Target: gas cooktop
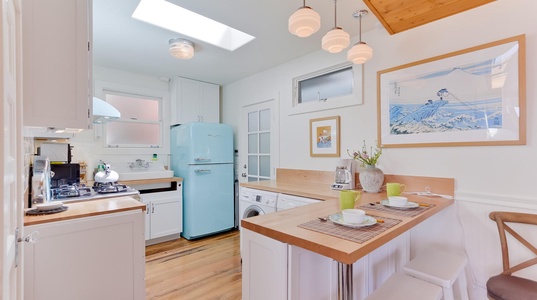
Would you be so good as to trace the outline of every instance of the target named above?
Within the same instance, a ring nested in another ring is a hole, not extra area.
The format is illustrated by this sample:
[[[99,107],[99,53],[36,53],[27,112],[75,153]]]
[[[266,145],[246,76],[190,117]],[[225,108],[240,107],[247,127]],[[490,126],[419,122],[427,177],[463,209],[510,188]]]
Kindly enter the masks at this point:
[[[93,200],[103,198],[139,195],[138,191],[128,186],[114,182],[110,182],[106,183],[95,183],[95,185],[91,187],[81,184],[63,185],[57,188],[52,189],[52,201],[72,202]]]

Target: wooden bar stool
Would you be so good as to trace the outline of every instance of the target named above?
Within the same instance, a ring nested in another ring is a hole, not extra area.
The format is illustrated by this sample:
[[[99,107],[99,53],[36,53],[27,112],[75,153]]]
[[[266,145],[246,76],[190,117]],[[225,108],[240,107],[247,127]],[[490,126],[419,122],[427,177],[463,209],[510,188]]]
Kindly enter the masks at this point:
[[[442,250],[430,247],[421,253],[404,267],[404,272],[409,275],[442,287],[444,300],[454,300],[454,294],[453,287],[456,281],[458,283],[459,293],[462,300],[468,300],[467,281],[466,282],[465,268],[467,264],[467,256],[460,254],[446,252]]]
[[[442,297],[442,289],[437,285],[400,273],[395,273],[386,280],[381,286],[368,296],[364,300],[399,300],[406,299],[435,300],[440,300]]]

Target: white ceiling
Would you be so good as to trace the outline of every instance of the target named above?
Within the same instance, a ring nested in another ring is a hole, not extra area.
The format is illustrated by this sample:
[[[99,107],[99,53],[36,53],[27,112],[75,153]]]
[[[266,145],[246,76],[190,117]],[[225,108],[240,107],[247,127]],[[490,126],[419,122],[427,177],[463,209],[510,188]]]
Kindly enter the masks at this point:
[[[93,60],[96,65],[159,77],[167,77],[180,76],[222,85],[233,82],[320,49],[322,36],[334,27],[334,2],[329,0],[307,0],[306,5],[310,6],[321,15],[321,29],[315,34],[307,38],[300,38],[288,33],[287,22],[290,15],[304,3],[299,0],[170,0],[168,1],[257,37],[252,42],[232,52],[217,47],[131,18],[133,12],[140,0],[93,0]],[[351,16],[354,11],[367,8],[361,0],[338,0],[338,24],[353,37],[358,35],[359,21]],[[187,38],[195,43],[195,57],[189,60],[182,60],[171,57],[168,52],[168,39],[177,37]],[[362,21],[362,32],[372,29],[379,22],[373,14],[369,13]]]

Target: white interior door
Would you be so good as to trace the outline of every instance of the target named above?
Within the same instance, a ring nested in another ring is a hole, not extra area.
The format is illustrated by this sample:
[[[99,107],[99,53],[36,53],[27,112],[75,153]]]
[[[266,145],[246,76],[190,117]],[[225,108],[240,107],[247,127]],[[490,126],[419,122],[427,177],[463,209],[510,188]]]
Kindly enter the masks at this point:
[[[0,61],[2,71],[0,89],[3,99],[2,121],[3,125],[2,137],[4,142],[1,148],[3,166],[1,172],[2,183],[0,187],[3,197],[0,219],[2,226],[1,236],[2,242],[0,264],[2,268],[0,290],[2,294],[2,299],[22,299],[22,274],[19,260],[20,252],[17,248],[18,229],[22,229],[22,212],[23,208],[22,183],[23,166],[22,159],[22,132],[20,85],[19,79],[21,75],[21,49],[20,45],[21,37],[20,0],[3,0],[0,8],[2,17],[1,26],[2,46],[0,50],[2,57]]]
[[[240,182],[248,182],[273,179],[275,175],[275,169],[278,163],[278,125],[277,116],[275,110],[275,100],[272,99],[267,101],[243,107],[242,112],[242,121],[240,141],[241,141],[239,154],[240,158],[239,173]]]

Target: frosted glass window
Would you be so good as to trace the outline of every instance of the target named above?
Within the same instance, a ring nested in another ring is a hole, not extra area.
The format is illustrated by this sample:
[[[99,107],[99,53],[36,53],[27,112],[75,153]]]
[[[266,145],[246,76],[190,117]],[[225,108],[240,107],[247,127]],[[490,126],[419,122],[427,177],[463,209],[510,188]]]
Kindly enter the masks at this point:
[[[270,130],[270,109],[267,109],[259,111],[259,115],[260,123],[259,127],[260,127],[259,131],[265,131]]]
[[[260,133],[259,136],[259,153],[268,154],[270,154],[270,132],[265,132],[267,133]]]
[[[259,175],[262,176],[266,177],[270,177],[270,156],[260,156],[259,159]]]
[[[248,153],[252,154],[257,153],[258,153],[258,134],[256,133],[252,134],[248,134]]]
[[[107,125],[107,143],[110,145],[128,145],[131,147],[147,147],[147,145],[159,145],[160,141],[160,125],[158,124],[122,123],[124,122],[109,122]]]
[[[252,112],[248,114],[248,132],[254,132],[258,131],[259,125],[258,127],[259,121],[258,112],[256,111],[257,112]]]
[[[324,100],[353,94],[353,84],[354,82],[352,66],[350,66],[343,69],[338,70],[306,79],[298,81],[298,103],[304,103],[314,101]]]
[[[125,96],[110,94],[106,95],[106,101],[120,111],[122,119],[140,120],[153,121],[159,121],[159,99],[145,99],[137,98],[133,96]]]
[[[256,177],[248,177],[248,182],[254,182],[258,181],[258,178]]]
[[[258,174],[258,156],[256,155],[249,155],[248,158],[248,175],[252,175],[257,176]]]
[[[163,128],[161,112],[162,99],[153,97],[140,96],[117,92],[109,91],[105,91],[105,101],[109,103],[121,112],[121,118],[118,120],[113,120],[105,124],[106,137],[105,142],[108,147],[137,148],[157,148],[162,146],[162,136]]]

